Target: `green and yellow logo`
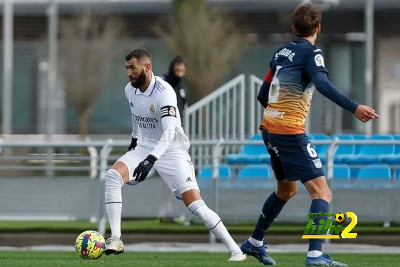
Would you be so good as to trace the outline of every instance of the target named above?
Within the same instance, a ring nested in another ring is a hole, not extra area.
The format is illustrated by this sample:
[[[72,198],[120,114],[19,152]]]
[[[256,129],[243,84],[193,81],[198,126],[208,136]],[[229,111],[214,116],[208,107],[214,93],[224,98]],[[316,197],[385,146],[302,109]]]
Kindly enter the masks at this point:
[[[356,238],[358,233],[351,233],[357,223],[357,216],[352,212],[346,212],[346,215],[342,213],[313,213],[309,212],[308,217],[308,222],[305,230],[303,234],[302,239],[330,239],[349,238]],[[318,227],[314,223],[314,219],[318,217],[323,217],[319,221]],[[350,218],[351,222],[343,229],[343,223]],[[332,218],[330,217],[334,217],[335,222],[339,225],[332,224]]]

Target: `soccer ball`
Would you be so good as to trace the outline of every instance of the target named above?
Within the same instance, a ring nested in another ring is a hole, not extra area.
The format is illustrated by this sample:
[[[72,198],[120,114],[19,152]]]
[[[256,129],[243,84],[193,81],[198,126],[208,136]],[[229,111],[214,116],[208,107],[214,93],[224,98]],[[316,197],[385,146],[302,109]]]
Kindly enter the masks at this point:
[[[346,219],[345,215],[342,213],[337,213],[335,216],[335,221],[340,224],[342,224]]]
[[[84,259],[96,259],[100,258],[103,254],[105,249],[105,240],[103,236],[98,232],[93,230],[89,230],[82,232],[77,238],[75,244],[75,248],[79,256]]]

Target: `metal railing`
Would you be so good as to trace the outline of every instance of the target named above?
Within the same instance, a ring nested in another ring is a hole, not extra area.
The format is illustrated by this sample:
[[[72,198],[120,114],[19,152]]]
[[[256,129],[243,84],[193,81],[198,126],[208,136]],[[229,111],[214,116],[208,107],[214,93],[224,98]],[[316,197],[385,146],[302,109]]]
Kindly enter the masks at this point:
[[[262,80],[253,75],[249,75],[246,88],[246,76],[242,74],[236,77],[189,107],[185,112],[184,123],[185,132],[191,140],[211,140],[215,141],[224,140],[245,140],[257,133],[259,124],[262,118],[263,110],[262,106],[257,102],[256,96],[262,83]],[[199,166],[211,164],[211,159],[206,156],[211,154],[210,145],[192,146],[190,154],[194,163]],[[224,156],[228,154],[238,152],[238,146],[225,146],[221,152]]]
[[[254,75],[249,75],[246,88],[246,82],[245,75],[241,74],[236,77],[189,107],[185,112],[184,125],[186,134],[192,139],[218,140],[222,138],[232,140],[244,140],[258,132],[258,125],[262,119],[263,109],[259,104],[256,97],[259,89],[263,81]]]
[[[245,105],[245,76],[241,74],[224,85],[192,105],[185,111],[184,125],[186,134],[192,139],[196,139],[201,137],[207,140],[217,140],[221,138],[238,139],[245,139],[245,119],[244,115]]]
[[[2,172],[0,176],[0,196],[6,197],[0,201],[0,219],[20,219],[24,217],[31,219],[62,220],[91,219],[99,222],[99,231],[104,232],[106,221],[103,202],[105,172],[117,157],[123,153],[120,148],[125,152],[127,141],[108,139],[100,141],[41,142],[14,141],[10,142],[4,141],[0,142],[0,168]],[[207,189],[202,189],[214,210],[226,217],[233,216],[239,220],[248,218],[251,207],[246,207],[245,212],[234,214],[223,214],[228,210],[223,199],[231,197],[230,201],[241,201],[237,194],[239,191],[240,197],[250,193],[254,197],[265,198],[265,190],[273,190],[274,186],[272,182],[270,187],[260,186],[256,194],[251,193],[253,189],[245,188],[236,188],[232,186],[228,189],[221,187],[218,175],[219,165],[226,160],[224,150],[234,150],[228,147],[239,147],[243,145],[263,145],[263,141],[237,140],[199,140],[192,140],[191,145],[191,150],[208,151],[208,154],[202,153],[203,159],[197,159],[195,167],[198,173],[206,165],[212,165],[211,187]],[[358,145],[362,144],[383,145],[400,145],[400,141],[386,140],[335,140],[325,140],[311,141],[316,145],[329,145],[326,157],[326,175],[328,183],[332,187],[334,160],[334,154],[339,145]],[[390,194],[383,194],[392,199],[387,199],[391,206],[375,216],[373,210],[358,215],[377,220],[383,216],[386,221],[399,220],[398,211],[399,196],[390,191]],[[66,174],[79,171],[82,178],[81,183],[88,183],[81,193],[75,186],[73,175]],[[51,203],[57,206],[52,210],[47,206],[41,207],[40,199],[44,198],[41,183],[51,186],[47,189],[45,203]],[[39,153],[35,154],[31,153],[29,149],[50,150],[65,149],[64,153],[49,155]],[[73,201],[79,196],[83,201],[88,197],[95,207],[89,205],[86,209]],[[392,178],[392,182],[380,180],[380,183],[389,183],[389,187],[381,190],[395,190],[400,182]],[[4,172],[12,170],[23,173],[15,177],[7,177]],[[13,210],[8,209],[7,201],[13,201],[14,205],[20,201],[20,207]],[[3,161],[18,160],[20,165],[5,165]],[[64,193],[68,199],[62,203],[57,203]],[[381,191],[371,189],[372,194],[383,195]],[[47,178],[48,170],[56,171],[53,176]],[[33,172],[32,178],[25,174],[26,169]],[[25,184],[29,184],[30,188],[19,191]],[[36,166],[30,166],[38,160],[43,164]],[[57,166],[60,159],[65,160],[63,166]],[[234,185],[236,177],[232,176],[230,183]],[[97,191],[92,194],[86,193],[93,188]],[[79,154],[75,151],[86,151],[86,155]],[[301,216],[293,215],[292,219],[298,220]],[[72,192],[60,192],[59,186],[63,190]],[[229,190],[233,190],[237,193],[232,195]],[[24,154],[18,150],[22,148],[26,153]],[[78,162],[82,163],[80,167],[75,166]],[[140,218],[140,206],[139,211],[135,211]],[[77,209],[83,209],[78,212],[74,212]],[[35,172],[41,170],[40,175]],[[145,193],[150,196],[155,194]],[[19,154],[15,155],[16,150]],[[35,190],[39,191],[33,194]],[[30,194],[34,195],[29,198]]]

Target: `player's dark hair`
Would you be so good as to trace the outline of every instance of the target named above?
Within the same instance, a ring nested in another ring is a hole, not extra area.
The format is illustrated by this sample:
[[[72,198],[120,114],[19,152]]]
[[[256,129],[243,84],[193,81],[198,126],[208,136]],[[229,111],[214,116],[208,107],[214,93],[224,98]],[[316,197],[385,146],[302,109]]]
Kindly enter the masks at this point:
[[[313,6],[309,3],[305,3],[298,6],[294,11],[292,15],[293,19],[294,33],[297,37],[308,37],[314,35],[318,27],[322,20],[322,15],[320,10]]]
[[[149,58],[151,61],[151,56],[149,52],[144,48],[139,48],[132,51],[127,55],[126,54],[125,60],[128,61],[132,59],[133,58],[137,58],[135,59],[140,60],[145,57]]]

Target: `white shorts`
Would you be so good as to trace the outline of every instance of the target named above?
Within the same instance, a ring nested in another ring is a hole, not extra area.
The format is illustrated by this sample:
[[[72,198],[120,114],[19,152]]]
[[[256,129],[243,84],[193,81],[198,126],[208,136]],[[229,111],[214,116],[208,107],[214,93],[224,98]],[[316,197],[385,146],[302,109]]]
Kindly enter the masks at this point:
[[[199,188],[196,180],[194,168],[189,155],[185,150],[177,149],[172,149],[166,151],[155,163],[148,176],[153,176],[157,172],[162,179],[167,185],[177,198],[181,199],[181,194],[186,191],[193,189],[199,190]],[[138,164],[146,158],[149,154],[149,152],[138,146],[133,150],[127,152],[127,153],[117,160],[124,163],[128,167],[129,173],[129,180],[128,184],[133,185],[139,184],[133,179],[133,173]]]

